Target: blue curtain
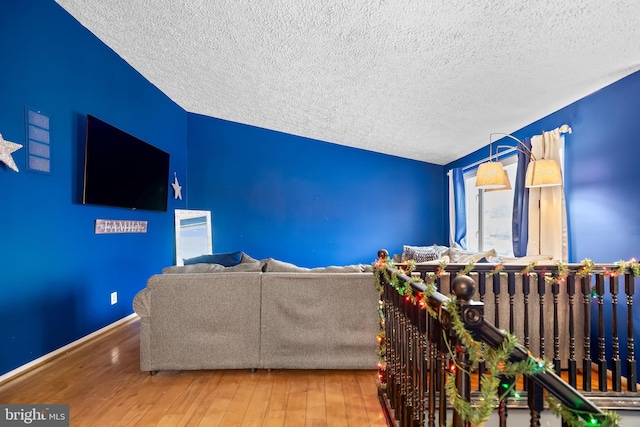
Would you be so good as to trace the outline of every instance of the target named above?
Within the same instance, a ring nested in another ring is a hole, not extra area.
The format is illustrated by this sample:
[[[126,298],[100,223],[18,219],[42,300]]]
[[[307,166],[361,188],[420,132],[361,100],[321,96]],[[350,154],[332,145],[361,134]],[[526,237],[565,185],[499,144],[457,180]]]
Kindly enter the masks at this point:
[[[464,249],[466,249],[466,236],[467,232],[466,225],[466,214],[465,191],[465,186],[462,168],[454,168],[452,171],[454,200],[455,222],[455,226],[454,241]]]
[[[528,216],[529,194],[529,189],[525,187],[525,180],[527,168],[529,161],[529,156],[518,150],[518,163],[516,179],[514,190],[513,217],[512,228],[512,240],[514,256],[518,257],[522,257],[526,255],[528,239]],[[527,148],[531,149],[531,139],[527,138],[522,141]]]

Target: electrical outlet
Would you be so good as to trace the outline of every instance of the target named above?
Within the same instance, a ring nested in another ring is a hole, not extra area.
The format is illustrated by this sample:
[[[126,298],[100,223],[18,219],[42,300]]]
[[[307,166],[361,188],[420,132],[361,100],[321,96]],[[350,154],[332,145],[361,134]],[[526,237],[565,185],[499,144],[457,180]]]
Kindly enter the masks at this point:
[[[111,295],[111,305],[113,305],[117,303],[117,292],[112,292]]]

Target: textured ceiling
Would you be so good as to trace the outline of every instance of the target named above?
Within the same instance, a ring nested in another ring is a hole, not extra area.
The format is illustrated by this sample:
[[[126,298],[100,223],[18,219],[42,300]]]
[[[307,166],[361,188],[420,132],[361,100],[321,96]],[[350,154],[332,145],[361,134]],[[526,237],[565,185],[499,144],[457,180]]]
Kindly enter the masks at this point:
[[[625,76],[640,69],[640,3],[636,0],[499,1],[491,0],[157,0],[56,0],[61,6],[163,92],[188,111],[316,139],[443,165],[488,144],[489,132],[513,132]]]

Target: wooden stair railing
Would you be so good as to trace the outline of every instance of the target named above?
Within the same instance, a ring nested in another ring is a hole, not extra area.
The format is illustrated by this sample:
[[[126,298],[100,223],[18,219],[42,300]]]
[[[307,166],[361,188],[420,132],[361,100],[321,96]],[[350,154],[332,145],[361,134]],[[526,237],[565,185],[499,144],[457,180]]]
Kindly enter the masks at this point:
[[[435,310],[444,312],[443,323],[428,315],[425,309],[401,293],[387,281],[386,277],[395,277],[406,286],[410,286],[414,295],[420,296],[426,289],[424,282],[418,282],[390,267],[376,272],[380,284],[384,332],[383,354],[385,362],[381,369],[379,397],[389,424],[397,427],[442,426],[447,424],[447,397],[445,391],[446,372],[450,362],[450,346],[456,341],[447,322],[445,305],[450,299],[441,292],[431,292],[427,303]],[[525,401],[531,414],[531,426],[539,426],[540,414],[544,408],[543,389],[566,407],[583,414],[596,423],[604,419],[605,415],[601,409],[573,386],[562,379],[559,373],[543,370],[525,381],[522,400],[518,402],[510,401],[511,405],[523,407]],[[458,276],[466,284],[455,291],[461,315],[466,327],[478,341],[495,348],[505,339],[506,333],[485,320],[484,303],[471,300],[476,283],[467,276]],[[460,396],[469,401],[473,393],[471,377],[463,368],[456,371],[456,387]],[[511,356],[513,362],[533,357],[523,345],[517,345]],[[468,366],[468,357],[463,353],[455,352],[457,366]],[[453,410],[453,427],[465,427],[469,425]],[[500,426],[506,425],[507,405],[501,404],[499,410]],[[558,370],[558,344],[554,344],[553,363]],[[517,316],[513,313],[510,317],[511,329]],[[510,303],[510,312],[514,312],[514,305]],[[508,295],[513,296],[514,292],[511,288]],[[478,371],[482,374],[482,367],[478,367]],[[576,370],[569,365],[569,371]],[[425,273],[419,272],[424,279]],[[554,289],[552,293],[560,292]]]
[[[569,383],[584,392],[594,392],[598,399],[604,393],[623,399],[638,399],[638,369],[635,355],[633,298],[636,284],[640,285],[640,278],[634,276],[631,270],[615,264],[594,264],[586,275],[581,264],[567,264],[562,269],[556,265],[503,265],[499,274],[492,274],[497,265],[477,263],[468,274],[477,282],[477,291],[473,298],[485,303],[485,313],[488,319],[493,319],[495,326],[505,329],[516,336],[537,357],[552,360],[557,373],[565,373]],[[451,280],[468,266],[460,264],[449,264],[445,266],[417,264],[413,274],[418,274],[425,282],[429,276],[438,275],[435,280],[438,290],[445,294],[449,293]]]

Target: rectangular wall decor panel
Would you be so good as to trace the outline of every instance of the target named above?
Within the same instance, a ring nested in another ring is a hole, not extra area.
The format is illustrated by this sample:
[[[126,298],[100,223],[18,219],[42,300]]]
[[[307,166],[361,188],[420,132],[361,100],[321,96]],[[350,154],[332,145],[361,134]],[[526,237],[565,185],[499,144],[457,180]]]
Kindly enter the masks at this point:
[[[119,220],[112,220],[96,219],[95,224],[95,234],[106,234],[129,233],[147,233],[147,221]]]
[[[51,174],[50,125],[50,118],[45,114],[39,111],[26,107],[25,111],[26,127],[27,170],[30,171],[43,173],[47,174]]]

